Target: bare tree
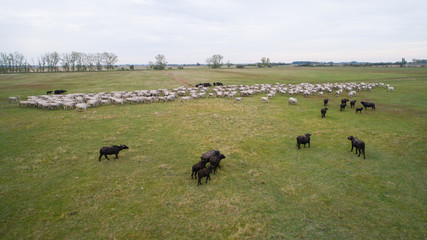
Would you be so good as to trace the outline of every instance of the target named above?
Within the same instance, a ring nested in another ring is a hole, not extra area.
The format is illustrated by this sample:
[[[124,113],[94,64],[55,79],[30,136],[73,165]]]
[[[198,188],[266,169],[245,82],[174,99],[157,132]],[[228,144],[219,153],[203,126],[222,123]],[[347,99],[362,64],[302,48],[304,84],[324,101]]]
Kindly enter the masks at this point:
[[[68,71],[66,72],[70,71],[71,59],[71,54],[67,53],[62,53],[61,56],[60,60],[63,71]]]
[[[38,58],[39,71],[41,72],[45,72],[45,69],[47,65],[48,59],[48,55],[46,54],[42,55]]]
[[[0,53],[0,72],[3,73],[7,73],[8,71],[8,54],[6,53]]]
[[[72,51],[71,56],[71,70],[74,71],[76,70],[76,67],[79,56],[79,53],[74,51]]]
[[[103,55],[104,60],[106,64],[106,69],[109,70],[113,70],[114,68],[114,64],[117,63],[118,59],[118,56],[113,53],[104,52]]]
[[[23,72],[23,66],[25,59],[24,55],[18,52],[14,52],[13,54],[14,56],[14,66],[15,72]]]
[[[96,69],[98,71],[102,71],[103,67],[103,55],[102,53],[98,53],[95,55],[95,59]]]
[[[86,64],[88,71],[95,71],[96,69],[95,62],[96,64],[96,54],[92,53],[88,53],[87,55],[86,53]]]
[[[13,53],[9,53],[8,58],[8,64],[9,72],[14,72],[14,57]]]
[[[51,62],[51,71],[56,71],[60,70],[58,68],[58,64],[60,60],[60,57],[58,53],[56,52],[52,52],[50,55],[51,60],[50,64]]]
[[[83,71],[85,70],[84,61],[84,56],[85,54],[81,52],[76,52],[75,56],[76,58],[76,67],[77,71]]]

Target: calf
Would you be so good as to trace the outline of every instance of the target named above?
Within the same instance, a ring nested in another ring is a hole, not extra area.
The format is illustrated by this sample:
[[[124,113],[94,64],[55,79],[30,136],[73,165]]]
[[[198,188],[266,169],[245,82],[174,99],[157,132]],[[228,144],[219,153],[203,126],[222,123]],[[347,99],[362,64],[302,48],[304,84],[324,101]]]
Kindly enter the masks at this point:
[[[295,139],[297,139],[297,143],[298,149],[300,149],[300,145],[303,144],[304,144],[304,148],[305,148],[305,144],[309,143],[308,144],[310,149],[310,138],[311,134],[310,133],[306,133],[305,136],[299,136]]]
[[[340,111],[341,111],[345,110],[346,104],[344,103],[343,102],[340,106]]]
[[[321,110],[321,117],[324,118],[326,113],[328,109],[329,108],[324,108],[322,109]]]
[[[327,105],[329,100],[327,99],[329,98],[326,98],[322,101],[324,101],[324,106],[326,106]]]
[[[210,174],[214,168],[213,164],[208,166],[210,167],[202,169],[198,171],[198,185],[202,185],[201,180],[204,177],[206,177],[206,185],[208,181],[208,178],[210,181]]]
[[[359,112],[360,114],[362,112],[363,108],[364,107],[360,108],[356,108],[356,109],[355,113]]]
[[[354,108],[355,106],[355,104],[357,100],[352,100],[350,103],[351,108]]]
[[[365,144],[364,142],[359,140],[359,139],[349,135],[348,140],[350,140],[352,145],[351,151],[353,151],[353,148],[356,148],[356,155],[359,150],[359,154],[358,157],[360,157],[362,150],[363,152],[363,156],[365,160]]]
[[[112,145],[114,146],[106,147],[102,147],[100,150],[99,162],[100,160],[101,162],[101,158],[103,155],[109,160],[110,160],[107,156],[107,155],[111,155],[115,154],[116,155],[115,159],[119,158],[118,157],[118,153],[122,150],[124,149],[128,149],[130,148],[125,145],[116,146],[118,145],[116,145]]]
[[[193,175],[194,173],[194,178],[198,179],[197,178],[197,175],[198,171],[205,168],[205,166],[206,162],[200,161],[199,162],[193,165],[192,170],[191,178],[193,179]]]
[[[47,95],[51,95],[53,91],[47,91],[46,93]]]

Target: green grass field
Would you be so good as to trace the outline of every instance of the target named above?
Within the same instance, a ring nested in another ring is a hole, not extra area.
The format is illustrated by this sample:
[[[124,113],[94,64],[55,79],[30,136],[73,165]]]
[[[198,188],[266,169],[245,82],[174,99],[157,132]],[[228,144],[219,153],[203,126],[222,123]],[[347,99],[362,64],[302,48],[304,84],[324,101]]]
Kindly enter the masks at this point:
[[[285,67],[268,69],[193,69],[158,71],[136,71],[85,73],[45,73],[0,75],[0,239],[427,239],[427,137],[427,68],[299,68]],[[116,106],[112,105],[92,108],[85,112],[24,108],[8,103],[8,96],[42,95],[48,90],[65,89],[72,93],[170,88],[217,81],[227,84],[285,83],[383,82],[395,87],[395,92],[387,92],[385,88],[377,88],[370,92],[360,92],[355,99],[375,102],[378,110],[368,110],[356,115],[353,110],[339,112],[340,97],[329,96],[329,110],[323,120],[320,115],[324,97],[298,97],[298,106],[287,105],[288,97],[278,95],[267,104],[260,101],[261,95],[246,98],[235,105],[231,99],[209,98],[182,103],[177,102]],[[199,161],[201,154],[211,149],[218,149],[228,157],[221,162],[221,167],[208,183],[197,187],[197,181],[191,179],[191,166]],[[116,159],[98,161],[99,148],[114,144],[126,144],[131,148],[122,151]],[[358,158],[350,149],[349,135],[355,135],[366,143],[366,159]],[[296,150],[296,136],[312,132],[311,148]]]

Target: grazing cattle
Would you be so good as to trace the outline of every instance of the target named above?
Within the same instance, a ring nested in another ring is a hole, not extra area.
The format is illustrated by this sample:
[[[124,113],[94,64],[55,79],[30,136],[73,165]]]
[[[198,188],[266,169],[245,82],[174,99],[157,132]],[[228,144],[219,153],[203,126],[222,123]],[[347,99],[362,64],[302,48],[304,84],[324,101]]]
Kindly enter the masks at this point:
[[[343,104],[345,104],[350,100],[346,98],[344,99],[342,99],[341,102]]]
[[[199,83],[194,86],[196,87],[209,87],[213,86],[209,83]]]
[[[360,114],[362,112],[363,108],[364,107],[360,108],[356,108],[356,109],[355,113],[359,112]]]
[[[343,102],[340,106],[340,111],[341,111],[345,110],[346,104],[344,103]]]
[[[67,92],[67,90],[56,90],[55,89],[54,94],[62,94]]]
[[[329,108],[324,108],[322,109],[321,110],[321,117],[324,118],[326,113],[328,109]]]
[[[46,93],[47,95],[51,95],[53,91],[47,91]]]
[[[310,149],[310,138],[311,134],[310,133],[306,133],[305,136],[299,136],[295,139],[297,139],[297,143],[298,149],[300,149],[300,145],[303,144],[305,149],[305,145],[308,143]]]
[[[363,152],[363,156],[365,160],[365,143],[357,138],[353,137],[354,136],[350,136],[349,135],[348,140],[350,140],[352,145],[351,151],[353,151],[353,148],[356,148],[356,155],[359,150],[359,153],[358,157],[360,157],[362,150]]]
[[[210,181],[210,174],[214,168],[214,166],[213,165],[209,165],[209,167],[202,169],[198,171],[198,185],[202,185],[201,180],[204,177],[206,177],[206,185],[209,179]]]
[[[326,98],[322,101],[324,101],[324,106],[326,106],[327,105],[329,100],[327,99],[329,98]]]
[[[213,86],[223,86],[223,83],[219,82],[215,82],[214,81]]]
[[[116,146],[118,145],[116,145],[112,145],[114,146],[106,147],[102,147],[100,150],[99,162],[100,160],[101,162],[101,157],[104,156],[109,160],[111,160],[106,156],[109,155],[116,155],[115,159],[118,159],[118,154],[121,150],[125,149],[129,149],[130,148],[125,145]]]
[[[198,179],[197,178],[197,175],[198,171],[205,168],[205,166],[206,162],[200,161],[199,162],[193,165],[192,170],[191,178],[193,179],[193,175],[194,173],[194,178]]]
[[[366,111],[367,106],[368,107],[369,107],[373,108],[370,110],[375,110],[375,103],[372,103],[361,101],[361,103],[364,107]]]
[[[201,159],[205,164],[208,162],[210,162],[210,159],[214,156],[220,156],[221,154],[219,150],[211,150],[207,152],[202,154]]]
[[[220,164],[219,166],[221,160],[227,158],[222,154],[220,155],[216,155],[211,157],[210,159],[210,163],[213,167],[214,165],[214,174],[215,176],[217,166],[219,168],[220,168]]]

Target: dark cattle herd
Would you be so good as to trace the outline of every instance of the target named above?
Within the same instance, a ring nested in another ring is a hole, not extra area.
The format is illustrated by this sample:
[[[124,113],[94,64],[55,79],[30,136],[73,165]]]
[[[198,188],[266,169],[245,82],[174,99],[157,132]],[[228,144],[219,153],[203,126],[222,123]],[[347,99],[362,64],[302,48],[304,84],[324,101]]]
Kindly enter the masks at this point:
[[[339,96],[344,91],[348,91],[348,97],[351,98],[357,95],[357,91],[369,91],[373,88],[378,87],[383,87],[384,83],[360,84],[353,83],[343,84],[312,84],[304,83],[296,85],[288,84],[256,84],[251,86],[247,85],[231,85],[225,86],[221,82],[203,83],[196,84],[194,88],[189,88],[181,87],[172,89],[146,90],[128,92],[126,91],[120,92],[89,94],[65,94],[68,90],[61,90],[47,91],[46,95],[34,96],[29,96],[26,101],[20,101],[20,97],[9,97],[9,103],[19,102],[21,106],[49,109],[58,108],[63,105],[64,109],[85,109],[102,104],[116,103],[120,104],[129,103],[145,103],[173,101],[181,96],[181,102],[207,97],[226,97],[235,99],[233,103],[240,101],[245,97],[267,92],[267,96],[261,98],[261,102],[270,103],[269,99],[273,98],[278,93],[281,95],[290,94],[289,103],[297,105],[298,101],[294,96],[300,94],[306,97],[315,94],[319,96],[323,96],[324,92],[329,93],[335,92],[335,96]],[[202,185],[201,179],[206,177],[206,184],[211,178],[211,173],[216,174],[217,169],[221,169],[220,164],[221,160],[227,158],[217,150],[211,150],[201,155],[201,160],[192,166],[191,178],[198,179],[198,185]],[[355,108],[356,100],[350,100],[347,98],[342,98],[339,107],[340,112],[345,111],[348,102],[350,101],[350,107],[356,109],[355,112],[361,114],[363,109],[371,108],[371,110],[376,110],[375,103],[363,101],[359,102],[364,106],[359,108]],[[99,152],[99,162],[103,156],[109,160],[108,155],[115,155],[116,160],[120,151],[124,149],[130,149],[125,145],[114,145],[107,147],[102,147]],[[359,158],[362,153],[365,160],[365,143],[356,137],[350,136],[347,139],[351,141],[351,151],[355,148]],[[296,137],[298,151],[301,144],[310,148],[310,133]],[[326,98],[322,100],[324,108],[321,109],[321,118],[326,118],[327,107],[330,99]],[[393,87],[385,85],[388,91],[394,91]],[[214,88],[208,93],[213,84]]]
[[[210,179],[211,181],[210,176],[213,170],[215,176],[216,170],[218,168],[220,168],[220,164],[221,160],[226,158],[225,155],[221,154],[219,150],[211,150],[207,152],[202,154],[201,159],[199,162],[194,165],[193,164],[191,177],[193,180],[193,174],[197,180],[198,178],[198,185],[202,185],[201,180],[202,178],[206,177],[206,184]],[[207,168],[206,166],[209,162],[209,166]]]

